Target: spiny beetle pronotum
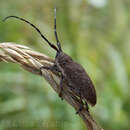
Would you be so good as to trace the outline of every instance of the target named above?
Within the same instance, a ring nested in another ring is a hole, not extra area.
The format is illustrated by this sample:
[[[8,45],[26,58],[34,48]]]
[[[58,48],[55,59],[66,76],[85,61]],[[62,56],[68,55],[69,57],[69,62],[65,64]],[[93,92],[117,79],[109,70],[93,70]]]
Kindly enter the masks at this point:
[[[56,29],[56,9],[53,11],[55,12],[54,19],[54,32],[56,40],[56,42],[57,46],[56,46],[50,42],[49,41],[41,32],[36,26],[24,19],[16,16],[10,16],[6,17],[3,21],[5,21],[9,18],[15,18],[23,21],[27,23],[37,30],[37,31],[41,36],[48,44],[48,45],[56,51],[56,55],[54,65],[49,67],[46,67],[44,66],[39,69],[46,69],[60,73],[60,90],[59,95],[62,99],[63,83],[63,82],[67,82],[67,84],[71,90],[79,99],[82,105],[77,112],[82,111],[83,107],[83,105],[85,105],[87,110],[88,110],[88,103],[92,106],[94,106],[95,105],[97,100],[96,93],[94,86],[90,78],[83,67],[79,64],[72,60],[72,58],[62,51],[61,45],[59,41]]]

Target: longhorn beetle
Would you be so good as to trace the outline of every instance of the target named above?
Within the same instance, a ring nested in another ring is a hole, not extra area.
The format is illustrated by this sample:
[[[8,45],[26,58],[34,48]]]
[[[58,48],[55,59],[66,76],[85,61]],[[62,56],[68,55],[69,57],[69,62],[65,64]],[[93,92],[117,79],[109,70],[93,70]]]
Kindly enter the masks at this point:
[[[65,53],[63,51],[61,47],[60,41],[59,41],[56,29],[56,8],[54,11],[54,33],[56,40],[56,42],[57,46],[56,46],[50,42],[49,41],[41,32],[37,27],[28,21],[22,18],[15,16],[10,16],[6,17],[3,21],[5,21],[9,18],[15,18],[23,21],[27,23],[33,27],[41,36],[48,44],[48,45],[56,51],[55,61],[53,66],[47,67],[44,66],[39,69],[45,69],[53,71],[59,72],[61,76],[59,77],[61,78],[60,83],[60,90],[59,95],[62,99],[63,83],[63,82],[67,82],[69,87],[72,91],[79,99],[82,105],[77,112],[82,111],[84,105],[86,104],[86,109],[88,110],[88,103],[92,106],[94,106],[95,105],[97,100],[96,93],[94,86],[90,78],[84,68],[79,64],[72,60],[72,58]]]

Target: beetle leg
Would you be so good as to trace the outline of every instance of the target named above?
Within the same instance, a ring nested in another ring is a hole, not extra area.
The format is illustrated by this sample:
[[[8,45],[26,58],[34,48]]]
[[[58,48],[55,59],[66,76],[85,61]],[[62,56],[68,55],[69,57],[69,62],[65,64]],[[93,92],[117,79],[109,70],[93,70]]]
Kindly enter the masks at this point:
[[[59,98],[60,96],[63,101],[62,94],[63,88],[63,84],[64,78],[62,74],[61,75],[60,83],[60,87]]]
[[[80,95],[79,100],[81,106],[79,108],[76,113],[76,114],[80,114],[78,113],[81,112],[84,108],[84,103],[82,99],[81,93],[81,89],[80,91]]]
[[[89,113],[89,107],[87,102],[85,102],[86,109]]]
[[[84,108],[84,104],[82,100],[81,95],[79,101],[80,102],[80,106],[78,110],[77,109],[76,114],[80,114],[78,113],[81,112]]]
[[[78,113],[80,112],[84,109],[83,104],[76,112],[76,114],[80,114]]]
[[[80,107],[76,113],[77,114],[83,110],[84,109],[84,105],[82,100],[82,103]],[[89,112],[89,108],[87,102],[85,102],[85,104],[87,112]],[[80,100],[81,100],[81,99],[80,98]]]
[[[50,67],[46,66],[42,66],[40,69],[40,70],[44,69],[52,71],[61,72],[55,65],[53,66],[48,66]],[[64,78],[62,73],[61,73],[60,86],[59,96],[63,101],[62,94],[63,88],[63,84]]]
[[[51,66],[42,66],[41,65],[40,70],[44,69],[56,72],[60,72],[60,70],[56,67],[58,66],[55,65]]]
[[[42,66],[41,65],[40,70],[44,69],[48,70],[52,70],[53,68],[53,66]]]

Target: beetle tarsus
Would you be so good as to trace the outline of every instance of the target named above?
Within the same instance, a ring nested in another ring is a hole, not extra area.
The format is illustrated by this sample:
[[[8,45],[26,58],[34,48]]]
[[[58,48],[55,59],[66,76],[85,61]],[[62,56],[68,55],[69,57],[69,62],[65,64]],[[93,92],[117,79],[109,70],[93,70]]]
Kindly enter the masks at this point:
[[[78,114],[84,109],[83,104],[76,112],[76,114]]]
[[[89,112],[89,108],[87,102],[79,108],[76,112],[76,114],[79,114],[82,110],[86,109],[87,112]],[[85,109],[84,107],[85,104]]]

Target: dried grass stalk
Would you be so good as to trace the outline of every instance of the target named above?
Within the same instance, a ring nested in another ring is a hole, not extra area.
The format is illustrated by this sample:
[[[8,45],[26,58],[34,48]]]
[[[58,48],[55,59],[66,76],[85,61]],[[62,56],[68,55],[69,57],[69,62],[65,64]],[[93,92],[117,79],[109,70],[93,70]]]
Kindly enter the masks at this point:
[[[43,66],[49,66],[53,65],[54,61],[54,60],[47,56],[38,52],[33,51],[29,48],[25,46],[16,44],[14,43],[1,43],[0,46],[0,61],[8,62],[12,62],[18,64],[23,68],[28,71],[33,73],[44,77],[48,82],[53,89],[58,93],[59,93],[60,89],[59,88],[59,84],[60,78],[58,74],[55,74],[49,71],[50,70],[45,70],[43,69],[41,73],[40,67]],[[97,124],[95,120],[94,120],[90,114],[90,113],[85,110],[84,110],[80,112],[79,111],[79,115],[82,119],[86,125],[86,126],[88,129],[89,130],[104,130],[98,125]],[[80,108],[80,104],[78,101],[77,97],[74,96],[72,92],[70,92],[69,87],[68,88],[66,84],[64,84],[63,99],[67,101],[76,111]]]

